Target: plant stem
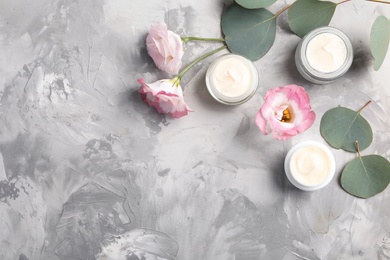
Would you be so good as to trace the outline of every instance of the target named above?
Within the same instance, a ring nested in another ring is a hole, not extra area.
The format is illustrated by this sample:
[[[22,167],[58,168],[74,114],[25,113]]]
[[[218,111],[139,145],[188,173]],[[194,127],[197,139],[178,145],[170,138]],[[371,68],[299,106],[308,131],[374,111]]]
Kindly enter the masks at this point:
[[[368,2],[373,2],[377,3],[390,4],[390,3],[389,1],[381,0],[365,0]],[[343,4],[344,3],[352,1],[350,0],[344,0],[336,4],[337,5]]]
[[[362,111],[364,109],[373,101],[369,100],[362,108],[358,110],[359,115]]]
[[[361,157],[359,143],[357,139],[355,142],[355,146],[359,157]]]
[[[275,14],[274,17],[277,17],[292,6],[292,4],[286,6],[285,7]],[[368,2],[374,2],[379,3],[390,4],[390,1],[380,0],[365,0]],[[344,0],[338,3],[335,4],[338,5],[348,2],[353,1],[351,0]]]
[[[390,2],[389,1],[375,0],[366,0],[370,2],[382,3],[386,4],[390,4]]]
[[[228,47],[227,46],[223,46],[221,47],[203,55],[192,62],[183,69],[176,77],[177,77],[179,81],[185,73],[192,67],[197,63],[202,60],[224,49]]]
[[[210,38],[194,37],[182,37],[181,40],[182,40],[184,44],[185,43],[189,41],[204,41],[221,42],[225,42],[225,39],[221,38]]]
[[[277,17],[292,6],[293,5],[288,5],[282,9],[273,16],[276,17]]]
[[[339,5],[350,1],[352,0],[345,0],[343,1],[342,1],[336,4],[337,5]]]

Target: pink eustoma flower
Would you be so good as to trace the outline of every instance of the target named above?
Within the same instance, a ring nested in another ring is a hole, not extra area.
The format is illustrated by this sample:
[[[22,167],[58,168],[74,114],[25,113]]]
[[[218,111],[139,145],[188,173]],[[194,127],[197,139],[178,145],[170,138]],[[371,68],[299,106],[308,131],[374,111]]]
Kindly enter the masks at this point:
[[[192,111],[185,102],[182,89],[179,83],[178,77],[171,79],[165,79],[157,81],[156,82],[147,84],[142,78],[138,79],[138,82],[142,85],[138,91],[141,95],[143,101],[149,105],[155,108],[160,113],[168,114],[174,118],[179,118],[188,114],[188,112]]]
[[[167,25],[161,22],[154,25],[150,28],[149,33],[146,39],[146,44],[148,53],[153,60],[157,67],[161,70],[171,74],[177,74],[180,69],[182,64],[181,60],[184,53],[183,48],[182,41],[180,36],[171,31],[167,29]]]
[[[295,85],[286,85],[288,86],[274,88],[267,91],[264,103],[256,115],[256,123],[262,133],[266,135],[272,133],[273,137],[279,140],[286,140],[310,128],[314,122],[316,117],[315,113],[311,109],[309,96],[303,87]]]

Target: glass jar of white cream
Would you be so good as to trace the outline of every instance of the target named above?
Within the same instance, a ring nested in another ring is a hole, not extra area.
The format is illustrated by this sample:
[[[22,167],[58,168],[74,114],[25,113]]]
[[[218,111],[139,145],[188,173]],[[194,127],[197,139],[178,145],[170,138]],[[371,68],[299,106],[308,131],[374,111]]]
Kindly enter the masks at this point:
[[[291,148],[286,157],[284,165],[286,176],[293,185],[300,189],[308,191],[312,191],[320,189],[326,186],[332,179],[335,173],[335,159],[328,147],[321,143],[314,141],[307,141],[298,144]]]
[[[209,92],[214,99],[221,103],[228,105],[236,105],[244,103],[252,97],[256,91],[258,86],[258,72],[253,62],[243,56],[235,54],[225,54],[215,59],[210,65],[206,74],[206,84]]]
[[[353,50],[352,45],[348,37],[341,31],[332,27],[320,27],[308,33],[301,41],[296,49],[295,58],[295,62],[298,70],[303,77],[312,83],[321,84],[326,84],[331,82],[345,74],[351,66],[353,59]]]

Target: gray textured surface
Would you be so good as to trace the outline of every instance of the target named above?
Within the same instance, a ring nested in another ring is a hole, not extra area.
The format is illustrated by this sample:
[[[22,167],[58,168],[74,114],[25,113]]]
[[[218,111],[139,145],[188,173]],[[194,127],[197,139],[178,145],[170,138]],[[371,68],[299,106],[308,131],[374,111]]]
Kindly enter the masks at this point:
[[[337,105],[358,109],[370,99],[375,102],[362,113],[374,127],[374,140],[367,153],[377,153],[389,159],[390,69],[389,55],[380,71],[374,72],[368,43],[370,26],[378,15],[383,14],[390,18],[390,6],[361,2],[347,3],[339,7],[331,24],[342,29],[351,39],[356,55],[352,68],[345,77],[328,86],[317,86],[304,81],[296,71],[293,61],[294,50],[300,39],[290,32],[286,23],[286,13],[279,17],[276,41],[269,53],[256,63],[261,78],[258,92],[248,103],[235,107],[228,107],[215,103],[206,91],[204,80],[205,71],[212,58],[202,62],[188,73],[182,81],[187,102],[195,112],[178,120],[165,117],[143,103],[137,92],[137,77],[143,77],[150,82],[167,76],[156,69],[146,52],[144,42],[149,26],[154,22],[165,21],[170,29],[182,35],[220,37],[220,14],[229,1],[119,0],[47,1],[0,0],[0,259],[237,259],[243,260],[260,259],[390,259],[390,188],[368,200],[356,199],[345,193],[337,182],[342,168],[355,155],[333,150],[337,163],[336,177],[328,187],[316,192],[300,192],[287,181],[283,169],[284,156],[293,144],[309,139],[323,141],[319,133],[319,119],[325,111]],[[311,129],[283,143],[261,134],[254,123],[254,116],[263,102],[262,97],[269,88],[293,83],[303,85],[309,93],[318,119]],[[207,43],[188,43],[184,64],[216,46]],[[278,10],[287,3],[279,0],[271,9]]]

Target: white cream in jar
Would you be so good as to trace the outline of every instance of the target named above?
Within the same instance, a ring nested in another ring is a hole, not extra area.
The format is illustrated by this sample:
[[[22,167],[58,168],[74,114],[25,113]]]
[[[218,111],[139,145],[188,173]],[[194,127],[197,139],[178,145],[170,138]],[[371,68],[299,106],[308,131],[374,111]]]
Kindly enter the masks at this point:
[[[347,57],[347,48],[345,43],[338,35],[331,33],[321,33],[312,38],[307,45],[306,54],[308,62],[311,67],[316,70],[324,73],[328,73],[333,72],[339,69],[344,63]]]
[[[224,104],[231,105],[235,105],[243,103],[251,98],[256,91],[258,84],[258,73],[254,63],[242,56],[234,54],[227,54],[219,57],[211,64],[206,73],[206,85],[211,95],[218,101]]]
[[[288,178],[293,185],[303,190],[315,190],[320,189],[327,185],[333,178],[335,171],[335,160],[333,155],[329,149],[323,144],[313,141],[307,141],[295,145],[288,153],[285,160],[285,171]]]
[[[346,73],[349,69],[353,60],[353,50],[352,45],[348,37],[341,31],[332,27],[320,27],[308,33],[299,44],[296,50],[295,57],[295,62],[298,70],[304,78],[311,82],[319,84],[326,84],[332,82]]]

